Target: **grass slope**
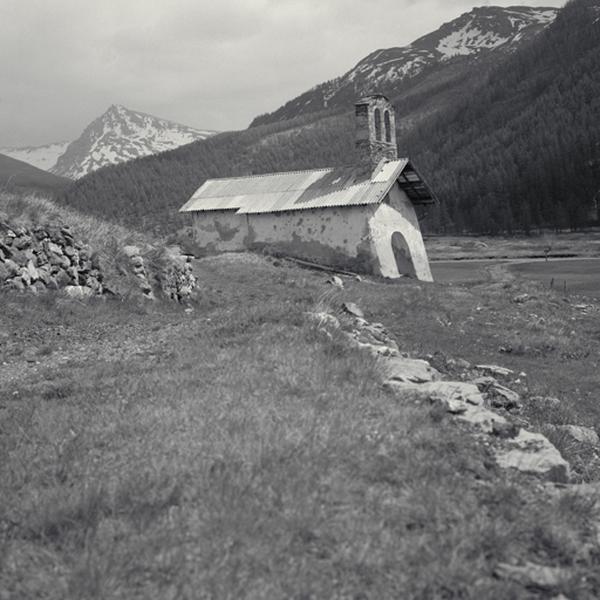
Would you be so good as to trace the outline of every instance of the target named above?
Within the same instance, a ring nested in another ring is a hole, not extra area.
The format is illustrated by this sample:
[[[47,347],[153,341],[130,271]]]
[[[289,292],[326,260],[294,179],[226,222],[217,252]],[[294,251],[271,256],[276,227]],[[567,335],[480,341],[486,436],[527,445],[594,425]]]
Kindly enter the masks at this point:
[[[584,313],[550,293],[539,291],[530,304],[512,304],[510,297],[525,288],[514,280],[470,287],[346,280],[346,290],[332,294],[323,274],[256,257],[225,256],[198,261],[197,272],[204,293],[191,314],[171,306],[105,302],[84,305],[50,297],[1,296],[0,331],[0,589],[5,597],[83,598],[544,598],[549,590],[531,589],[493,576],[499,561],[529,561],[567,567],[572,577],[552,592],[574,598],[598,597],[600,552],[594,502],[573,494],[547,495],[537,480],[496,469],[486,445],[467,435],[465,427],[425,405],[390,395],[375,384],[372,362],[335,341],[324,339],[306,322],[302,312],[346,300],[355,301],[391,329],[403,349],[418,355],[432,354],[437,367],[451,373],[458,368],[448,358],[503,363],[527,374],[518,387],[526,400],[525,415],[535,425],[544,422],[600,423],[596,392],[600,382],[598,313]],[[592,456],[578,458],[562,445],[583,481],[597,477]],[[538,411],[531,395],[560,394],[563,404],[550,414]],[[499,354],[499,346],[513,344],[511,355]]]
[[[71,180],[57,176],[35,167],[25,162],[0,154],[0,191],[4,190],[11,191],[16,189],[33,191],[37,191],[45,193],[56,193],[62,191],[68,187],[72,182]]]

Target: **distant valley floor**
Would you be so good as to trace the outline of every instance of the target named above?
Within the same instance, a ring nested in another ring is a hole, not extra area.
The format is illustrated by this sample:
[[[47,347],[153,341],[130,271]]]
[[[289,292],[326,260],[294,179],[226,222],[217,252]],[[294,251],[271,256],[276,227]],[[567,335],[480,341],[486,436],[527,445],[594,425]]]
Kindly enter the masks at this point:
[[[430,236],[425,238],[428,255],[431,261],[489,259],[544,258],[547,253],[549,257],[600,257],[600,229],[595,228],[584,232],[568,233],[546,232],[529,236],[522,235],[509,237],[499,236]]]
[[[580,295],[600,297],[600,258],[590,257],[572,258],[529,259],[485,260],[478,259],[458,261],[454,260],[432,262],[432,271],[435,281],[439,283],[465,284],[491,281],[495,279],[511,279],[515,277],[531,281],[540,282],[548,289],[553,289],[562,293],[567,297],[574,295]]]

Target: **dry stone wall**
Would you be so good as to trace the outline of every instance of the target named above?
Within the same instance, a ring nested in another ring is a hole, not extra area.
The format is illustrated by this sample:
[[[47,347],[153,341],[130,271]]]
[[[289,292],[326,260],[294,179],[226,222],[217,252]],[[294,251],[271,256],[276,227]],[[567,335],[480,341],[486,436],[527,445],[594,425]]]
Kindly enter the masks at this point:
[[[156,248],[149,245],[143,249],[134,245],[125,246],[118,251],[117,261],[93,251],[90,246],[77,239],[69,227],[61,225],[40,225],[29,228],[9,224],[5,219],[0,218],[0,289],[10,289],[23,292],[41,293],[50,290],[63,290],[68,296],[79,299],[106,294],[125,296],[134,293],[150,299],[160,296],[180,302],[187,302],[198,286],[192,270],[191,257],[183,254],[178,247]]]
[[[36,293],[64,288],[67,292],[76,295],[99,295],[103,293],[103,274],[100,268],[98,255],[93,253],[89,246],[75,239],[68,226],[36,226],[30,229],[20,226],[13,227],[0,219],[0,287],[22,291],[29,290]]]
[[[129,245],[123,248],[123,253],[128,260],[130,269],[136,279],[143,294],[149,298],[154,298],[156,293],[160,293],[163,297],[180,302],[185,302],[191,297],[196,287],[197,282],[192,269],[192,256],[182,254],[179,247],[174,246],[156,251],[150,248],[144,252],[139,246]]]

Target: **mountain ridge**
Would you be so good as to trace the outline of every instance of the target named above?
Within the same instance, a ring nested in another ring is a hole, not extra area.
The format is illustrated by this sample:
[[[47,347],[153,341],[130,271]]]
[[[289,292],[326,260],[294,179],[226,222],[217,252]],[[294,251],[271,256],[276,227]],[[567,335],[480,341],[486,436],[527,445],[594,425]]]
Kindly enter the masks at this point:
[[[341,76],[315,86],[289,101],[274,111],[256,117],[249,126],[253,126],[284,120],[308,113],[347,107],[356,97],[377,91],[394,98],[411,79],[454,61],[469,63],[485,55],[499,52],[505,54],[532,39],[556,18],[559,9],[548,7],[528,7],[524,6],[502,7],[477,7],[442,25],[436,30],[420,37],[409,45],[375,50],[362,59],[352,68]]]
[[[49,171],[55,174],[76,179],[107,165],[120,163],[172,149],[214,135],[213,131],[201,130],[183,125],[145,113],[129,109],[119,104],[112,104],[106,111],[87,126],[79,137],[71,143]]]
[[[132,110],[120,104],[111,104],[106,111],[86,126],[78,138],[70,142],[60,142],[36,146],[0,148],[0,153],[22,161],[59,176],[77,179],[99,168],[174,149],[179,146],[209,137],[217,132],[210,130],[194,128],[144,112]]]

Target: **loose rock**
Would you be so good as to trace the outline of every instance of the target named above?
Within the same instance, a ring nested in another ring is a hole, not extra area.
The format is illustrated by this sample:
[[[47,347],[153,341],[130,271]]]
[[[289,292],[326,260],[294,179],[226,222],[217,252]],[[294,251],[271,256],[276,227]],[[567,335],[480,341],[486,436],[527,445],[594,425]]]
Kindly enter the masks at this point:
[[[490,373],[491,375],[498,376],[509,376],[515,372],[510,369],[495,365],[480,364],[482,365],[476,365],[475,368],[486,373]]]
[[[380,373],[385,382],[425,383],[441,379],[440,373],[430,365],[427,361],[416,359],[405,358],[400,356],[381,358],[377,365]]]
[[[596,431],[588,427],[572,425],[552,425],[550,429],[568,436],[577,442],[592,445],[596,445],[600,444],[600,439]]]
[[[83,299],[91,297],[94,293],[92,289],[88,287],[84,286],[74,285],[69,285],[64,288],[65,294],[69,297],[75,299]]]
[[[500,563],[496,569],[495,572],[498,577],[515,581],[526,587],[533,587],[546,590],[550,590],[559,587],[568,581],[572,576],[570,571],[564,568],[556,567],[549,567],[528,562],[521,566],[512,565],[505,563]]]
[[[551,481],[564,482],[569,481],[570,470],[569,465],[553,444],[542,434],[521,430],[518,436],[509,442],[509,448],[497,451],[496,458],[499,465],[504,468],[513,468],[523,472],[541,475]]]
[[[345,302],[342,304],[342,308],[347,312],[355,316],[360,318],[364,318],[364,314],[362,310],[355,303],[349,302]]]
[[[344,284],[342,280],[339,276],[334,275],[326,282],[337,287],[341,289],[345,288],[344,287]]]
[[[489,392],[492,396],[491,405],[497,408],[503,408],[510,411],[511,410],[521,408],[520,395],[506,387],[495,382],[489,387]]]

